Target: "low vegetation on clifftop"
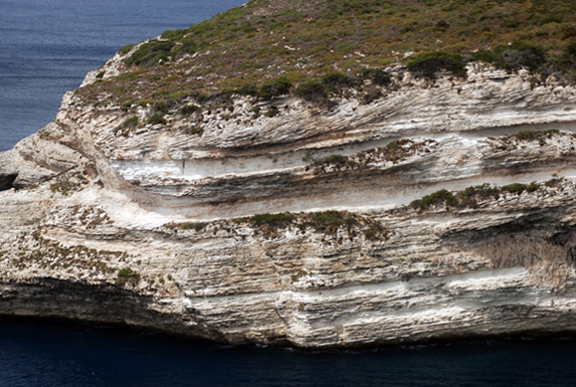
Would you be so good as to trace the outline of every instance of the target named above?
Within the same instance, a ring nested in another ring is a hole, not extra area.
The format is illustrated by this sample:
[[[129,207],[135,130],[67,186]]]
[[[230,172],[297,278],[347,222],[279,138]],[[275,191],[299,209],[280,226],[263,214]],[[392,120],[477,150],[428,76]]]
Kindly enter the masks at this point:
[[[482,60],[511,71],[524,67],[544,78],[552,74],[571,83],[576,62],[576,1],[445,1],[439,2],[424,0],[318,0],[314,1],[252,0],[247,3],[187,29],[167,31],[160,38],[138,45],[121,48],[124,69],[118,77],[106,77],[106,65],[98,74],[96,82],[78,91],[84,103],[104,105],[113,104],[129,109],[133,106],[160,103],[169,107],[191,98],[200,103],[216,98],[229,98],[234,92],[265,100],[290,93],[313,102],[325,102],[329,94],[343,88],[355,88],[369,95],[369,84],[389,85],[390,81],[383,69],[392,63],[403,62],[418,76],[433,77],[438,70],[447,70],[460,77],[466,76],[465,63],[471,60]]]

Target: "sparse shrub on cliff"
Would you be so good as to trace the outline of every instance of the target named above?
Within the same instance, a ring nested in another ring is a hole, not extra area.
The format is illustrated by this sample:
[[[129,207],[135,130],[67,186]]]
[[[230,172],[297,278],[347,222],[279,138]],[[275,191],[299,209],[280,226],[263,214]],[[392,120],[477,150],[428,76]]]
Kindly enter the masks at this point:
[[[362,72],[362,77],[365,79],[369,79],[374,85],[383,86],[387,86],[391,84],[392,80],[389,74],[388,75],[384,69],[364,69]]]
[[[121,128],[134,128],[138,126],[139,122],[140,122],[138,117],[136,116],[132,116],[124,121],[121,125]]]
[[[346,166],[353,168],[357,167],[358,163],[350,157],[337,154],[334,154],[319,160],[314,160],[314,166],[327,166],[331,165],[335,166],[339,169]]]
[[[335,234],[340,227],[344,225],[348,226],[349,230],[354,225],[359,224],[354,214],[344,211],[328,210],[330,211],[317,212],[308,214],[304,223],[306,226],[310,226],[318,230],[323,231],[327,234]]]
[[[264,84],[260,89],[258,93],[259,97],[265,100],[270,100],[274,98],[282,95],[289,94],[292,86],[291,81],[287,77],[283,76],[270,83]]]
[[[235,92],[241,95],[248,95],[253,97],[257,97],[259,94],[259,90],[255,83],[251,82],[243,85],[235,90]]]
[[[166,124],[167,122],[163,117],[161,114],[155,113],[147,120],[147,123],[152,124]]]
[[[126,65],[130,66],[134,65],[146,68],[158,65],[163,62],[167,62],[169,59],[171,51],[175,44],[173,41],[160,41],[155,40],[144,44],[135,52],[125,60]]]
[[[299,97],[306,101],[321,104],[328,102],[328,91],[325,85],[318,80],[311,80],[302,84],[295,90],[295,94]]]
[[[293,221],[297,217],[293,214],[289,213],[281,213],[273,214],[266,213],[255,215],[248,219],[249,222],[257,226],[261,226],[268,225],[274,227],[282,227]]]
[[[117,135],[120,133],[124,136],[127,137],[131,131],[138,127],[140,121],[138,116],[132,116],[124,121],[123,123],[114,130],[114,134]]]
[[[540,188],[538,184],[534,182],[530,183],[531,184],[514,183],[501,187],[502,191],[517,194],[519,195],[525,191],[529,193],[535,192],[536,191]]]
[[[492,199],[490,198],[497,199],[500,197],[500,189],[492,186],[488,183],[484,183],[484,184],[473,186],[468,187],[463,190],[458,192],[456,196],[459,201],[458,206],[462,208],[471,208],[476,207],[478,199],[483,200]]]
[[[387,236],[388,232],[380,222],[373,222],[369,227],[369,229],[364,232],[365,238],[372,241],[381,239],[382,236]]]
[[[154,110],[155,112],[159,112],[164,114],[168,113],[169,109],[169,107],[166,101],[162,100],[155,103],[154,104]]]
[[[186,132],[187,134],[192,135],[202,135],[204,131],[204,130],[202,127],[194,125],[192,125]]]
[[[126,46],[125,46],[119,49],[119,53],[123,55],[125,55],[129,53],[135,45],[136,44],[131,44]]]
[[[456,195],[444,189],[423,197],[422,199],[414,200],[409,207],[422,211],[426,210],[434,206],[445,204],[450,207],[456,207],[460,209],[469,208],[473,208],[477,206],[479,200],[498,199],[504,193],[510,193],[519,195],[524,192],[531,193],[539,190],[541,187],[537,182],[532,182],[528,184],[518,183],[514,183],[500,187],[496,187],[492,186],[488,183],[468,187],[463,190],[456,192]],[[554,186],[548,182],[544,185],[548,187]]]
[[[96,76],[97,79],[102,79],[106,73],[105,71],[100,71]]]
[[[119,270],[118,275],[116,280],[116,284],[122,286],[127,283],[131,284],[133,287],[137,286],[140,280],[141,276],[138,272],[134,271],[130,268],[128,268],[130,267]]]
[[[295,90],[294,94],[306,101],[321,105],[328,104],[330,95],[340,92],[343,89],[358,86],[361,82],[355,77],[336,72],[331,72],[318,79],[309,80],[303,83]]]
[[[510,71],[519,69],[524,67],[533,72],[543,70],[549,59],[544,49],[534,45],[530,45],[521,41],[517,41],[510,45],[498,45],[493,51],[487,50],[480,50],[471,56],[476,60],[481,60],[495,65]]]
[[[193,105],[186,105],[181,107],[179,111],[180,114],[184,116],[187,116],[196,113],[201,112],[202,109],[199,106],[195,105],[191,104]]]
[[[423,76],[427,78],[433,79],[436,73],[442,70],[447,70],[453,73],[455,76],[462,77],[466,77],[466,70],[464,61],[462,55],[438,51],[420,55],[408,62],[408,69],[409,71]]]
[[[257,228],[265,238],[278,237],[277,229],[288,227],[292,225],[303,231],[310,228],[328,235],[335,235],[341,227],[345,227],[348,232],[349,236],[354,236],[357,230],[363,232],[366,238],[372,241],[388,239],[389,231],[379,222],[375,221],[369,217],[363,216],[345,211],[328,210],[320,212],[295,214],[289,213],[268,214],[268,213],[255,215],[251,217],[239,218],[234,221],[238,224],[248,223]]]
[[[431,194],[425,196],[421,199],[413,201],[410,205],[413,208],[423,210],[429,209],[430,207],[435,206],[440,204],[444,204],[447,206],[455,206],[459,203],[451,192],[445,189],[443,189],[438,191]]]
[[[193,229],[196,231],[201,231],[206,225],[206,223],[183,223],[185,224],[181,224],[180,227],[185,230]]]

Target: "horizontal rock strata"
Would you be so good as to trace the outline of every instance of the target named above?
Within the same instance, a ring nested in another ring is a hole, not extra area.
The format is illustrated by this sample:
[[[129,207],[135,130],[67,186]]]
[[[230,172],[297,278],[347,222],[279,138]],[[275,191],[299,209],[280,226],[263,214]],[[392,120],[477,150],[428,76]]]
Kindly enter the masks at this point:
[[[527,71],[512,75],[478,63],[469,65],[466,81],[443,74],[435,81],[416,79],[400,67],[389,70],[399,87],[367,105],[352,94],[328,110],[288,96],[263,103],[236,96],[228,119],[218,109],[203,113],[204,133],[191,135],[180,131],[192,118],[173,115],[166,124],[148,124],[125,133],[118,129],[129,117],[121,108],[81,106],[73,92],[66,95],[57,120],[0,156],[0,314],[67,318],[104,323],[120,323],[234,344],[261,343],[314,348],[349,347],[514,334],[545,334],[576,331],[575,256],[575,88],[552,83],[533,85]],[[254,104],[279,106],[278,116],[251,118]],[[141,123],[152,113],[148,108],[139,109]]]

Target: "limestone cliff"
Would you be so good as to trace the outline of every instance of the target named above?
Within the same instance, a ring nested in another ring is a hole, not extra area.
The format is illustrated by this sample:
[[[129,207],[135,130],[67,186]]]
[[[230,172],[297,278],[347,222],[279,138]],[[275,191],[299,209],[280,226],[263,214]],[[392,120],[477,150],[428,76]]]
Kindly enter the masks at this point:
[[[88,103],[88,89],[102,86],[100,79],[117,79],[131,72],[124,57],[139,51],[140,44],[118,54],[101,70],[89,74],[79,91],[66,94],[56,121],[0,156],[0,241],[0,315],[59,317],[106,323],[119,323],[236,344],[269,343],[310,348],[375,345],[465,337],[576,332],[575,218],[576,87],[552,75],[544,79],[525,68],[509,71],[481,61],[468,61],[464,77],[442,69],[431,79],[398,62],[381,70],[387,82],[359,79],[315,100],[289,91],[269,98],[237,92],[209,97],[191,93],[174,102]]]

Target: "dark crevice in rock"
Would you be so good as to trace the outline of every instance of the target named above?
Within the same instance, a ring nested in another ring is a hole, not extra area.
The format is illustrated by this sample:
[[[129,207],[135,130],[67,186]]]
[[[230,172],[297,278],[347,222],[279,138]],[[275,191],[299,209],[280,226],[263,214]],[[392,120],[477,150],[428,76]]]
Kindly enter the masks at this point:
[[[18,176],[18,174],[0,174],[0,191],[7,190],[14,188],[14,183],[15,181]]]

